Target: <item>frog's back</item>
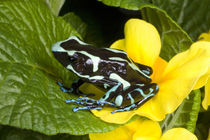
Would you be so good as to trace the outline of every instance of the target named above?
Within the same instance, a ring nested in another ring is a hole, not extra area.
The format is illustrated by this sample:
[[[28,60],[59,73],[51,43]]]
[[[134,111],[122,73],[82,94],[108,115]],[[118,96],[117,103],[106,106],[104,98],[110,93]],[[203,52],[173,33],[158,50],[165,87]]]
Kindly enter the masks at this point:
[[[115,85],[117,81],[118,82],[128,81],[134,83],[141,83],[139,82],[147,83],[151,82],[150,77],[141,71],[132,61],[128,56],[126,52],[119,50],[108,48],[96,48],[89,44],[85,43],[81,41],[75,36],[71,36],[69,39],[59,42],[52,46],[52,50],[56,58],[62,65],[76,74],[81,78],[87,81],[94,83],[102,84],[107,83],[111,85]]]

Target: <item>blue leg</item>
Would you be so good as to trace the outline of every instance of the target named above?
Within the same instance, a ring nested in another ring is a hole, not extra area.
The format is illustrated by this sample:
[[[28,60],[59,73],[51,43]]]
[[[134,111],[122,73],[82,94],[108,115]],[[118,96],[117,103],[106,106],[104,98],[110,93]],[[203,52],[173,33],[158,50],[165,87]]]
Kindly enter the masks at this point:
[[[123,108],[112,111],[112,113],[121,112],[133,110],[135,110],[140,106],[144,104],[142,103],[144,103],[153,96],[154,96],[154,94],[149,96],[148,96],[137,102],[128,106],[123,107]]]
[[[116,104],[111,101],[111,100],[116,94],[117,93],[122,89],[122,85],[123,84],[119,83],[113,87],[108,91],[106,93],[101,99],[97,100],[92,99],[88,98],[79,98],[75,100],[75,99],[66,100],[66,103],[75,103],[81,105],[83,105],[83,107],[77,107],[72,110],[75,112],[79,110],[83,110],[98,109],[96,110],[102,109],[104,105],[108,105],[110,106],[117,107]]]
[[[101,110],[102,108],[103,107],[90,106],[86,106],[84,107],[77,107],[73,108],[73,112],[75,112],[79,110],[88,110],[92,109],[97,110]]]
[[[74,81],[71,88],[68,88],[64,87],[64,85],[62,83],[58,82],[57,83],[60,87],[61,91],[67,93],[71,93],[75,94],[79,96],[86,97],[94,96],[96,94],[85,94],[81,92],[78,88],[84,83],[82,80],[78,79]]]
[[[122,83],[118,83],[118,84],[114,86],[109,90],[107,91],[103,97],[98,100],[102,101],[110,101],[113,97],[117,95],[117,93],[121,92],[123,90]]]
[[[61,91],[67,93],[72,93],[73,89],[74,88],[69,88],[69,89],[64,87],[64,86],[61,82],[57,82],[57,83],[60,87]]]
[[[94,100],[95,99],[83,98],[79,98],[75,100],[74,99],[66,100],[66,103],[74,103],[86,106],[95,105],[100,106],[104,106],[105,104],[115,107],[117,107],[114,103],[106,101]]]
[[[144,94],[143,91],[140,91],[141,96],[145,97],[144,98],[130,105],[125,106],[119,109],[112,111],[112,113],[121,112],[133,110],[137,109],[138,107],[142,105],[148,100],[152,97],[155,96],[155,95],[158,91],[159,87],[158,89],[158,85],[154,84],[151,84],[151,88],[147,89],[149,90],[149,93],[148,94]],[[136,90],[138,91],[137,88]]]

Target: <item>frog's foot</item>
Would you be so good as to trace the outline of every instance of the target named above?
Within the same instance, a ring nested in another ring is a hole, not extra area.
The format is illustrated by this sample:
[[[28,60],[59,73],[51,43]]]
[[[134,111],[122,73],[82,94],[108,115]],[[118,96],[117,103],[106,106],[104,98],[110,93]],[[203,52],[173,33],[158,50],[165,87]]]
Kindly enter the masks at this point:
[[[61,82],[57,82],[57,83],[60,87],[61,91],[67,93],[72,93],[73,92],[73,88],[68,88],[64,87],[64,86]]]
[[[79,98],[75,100],[74,99],[66,100],[66,103],[74,103],[85,106],[83,107],[78,107],[75,109],[73,109],[74,112],[78,110],[83,110],[87,109],[85,110],[96,109],[102,109],[104,105],[108,105],[111,106],[116,107],[116,105],[114,103],[106,101],[97,100],[86,98]]]
[[[88,97],[95,96],[95,94],[85,94],[81,92],[78,88],[68,88],[64,87],[64,86],[61,82],[57,82],[57,83],[60,87],[61,91],[65,93],[71,93],[84,97]]]

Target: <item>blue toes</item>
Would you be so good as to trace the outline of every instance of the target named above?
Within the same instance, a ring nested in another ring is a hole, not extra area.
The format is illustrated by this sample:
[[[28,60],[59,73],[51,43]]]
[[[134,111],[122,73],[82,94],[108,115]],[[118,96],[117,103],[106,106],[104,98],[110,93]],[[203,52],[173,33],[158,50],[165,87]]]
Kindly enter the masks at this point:
[[[87,101],[91,102],[95,102],[98,101],[93,99],[87,98],[78,98],[77,101],[82,101],[89,102]]]
[[[68,104],[69,103],[76,103],[77,101],[73,99],[69,100],[64,101]]]
[[[57,82],[57,83],[60,87],[60,90],[65,93],[72,93],[73,92],[73,88],[68,89],[64,87],[64,86],[61,82]]]
[[[68,104],[69,103],[74,103],[82,105],[94,105],[96,103],[92,102],[81,102],[84,100],[78,100],[79,99],[80,99],[79,97],[77,100],[75,100],[73,99],[64,101]]]
[[[74,91],[73,90],[72,88],[68,89],[67,89],[63,87],[60,88],[62,92],[66,93],[70,93]]]
[[[75,108],[72,109],[73,112],[77,112],[79,109],[75,107]]]
[[[138,108],[134,108],[137,106],[135,104],[131,104],[131,105],[124,108],[115,110],[110,113],[112,113],[121,112],[133,110],[136,110]]]
[[[61,82],[57,82],[57,84],[61,87],[63,87],[63,84]]]
[[[61,89],[60,87],[61,91],[66,93],[67,91],[65,88],[61,87]]]
[[[96,107],[90,106],[87,106],[83,107],[76,107],[72,109],[74,111],[72,112],[77,112],[79,110],[91,110],[89,109],[101,110],[103,108],[101,107]]]

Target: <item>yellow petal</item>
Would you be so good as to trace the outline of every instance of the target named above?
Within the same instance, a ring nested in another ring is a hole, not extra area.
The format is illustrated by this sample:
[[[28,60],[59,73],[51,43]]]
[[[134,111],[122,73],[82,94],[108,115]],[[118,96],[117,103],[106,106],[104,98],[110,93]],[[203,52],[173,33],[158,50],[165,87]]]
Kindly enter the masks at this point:
[[[162,76],[163,73],[167,65],[167,62],[163,59],[160,57],[158,57],[154,64],[153,69],[153,73],[151,77],[152,78],[152,82],[157,83],[161,80]]]
[[[202,102],[202,104],[203,108],[207,110],[209,105],[210,105],[210,77],[209,80],[208,80],[206,85],[205,86],[205,96]]]
[[[120,127],[115,129],[109,132],[105,133],[90,133],[89,136],[90,140],[132,140],[132,134],[127,127],[123,126]]]
[[[195,88],[199,88],[204,84],[202,83],[206,83],[205,90],[205,96],[203,102],[202,100],[202,104],[203,108],[207,110],[209,105],[210,105],[210,67],[208,73],[201,78],[200,78],[195,87]],[[210,31],[207,33],[202,33],[199,37],[200,40],[205,41],[209,41],[210,43]]]
[[[199,78],[199,79],[193,89],[198,89],[202,87],[202,86],[206,84],[210,76],[210,66],[208,69],[208,72]]]
[[[165,132],[161,138],[160,140],[197,140],[197,137],[192,133],[186,129],[182,128],[175,128],[171,129]]]
[[[157,140],[160,138],[162,131],[161,133],[161,129],[158,123],[150,120],[149,120],[138,119],[130,123],[120,127],[112,131],[105,133],[93,133],[89,134],[90,140],[141,140]]]
[[[135,109],[135,113],[141,116],[144,116],[151,119],[152,120],[156,121],[160,121],[164,119],[166,114],[167,113],[163,110],[162,110],[161,106],[162,107],[160,104],[162,103],[156,99],[160,99],[155,97],[158,95],[158,94],[152,98],[139,108],[136,111]]]
[[[161,106],[161,109],[159,113],[162,113],[167,114],[173,112],[181,103],[188,95],[193,89],[193,88],[198,80],[204,75],[208,72],[208,68],[210,64],[210,43],[208,42],[203,42],[199,41],[199,42],[193,44],[190,49],[184,52],[177,55],[170,60],[169,63],[166,68],[160,83],[158,83],[160,89],[158,93],[154,98],[153,100],[157,106]]]
[[[139,19],[129,19],[125,25],[124,33],[125,31],[125,37],[124,44],[126,49],[125,49],[131,59],[136,62],[139,63],[150,66],[154,66],[153,65],[159,55],[161,47],[161,43],[160,38],[158,32],[155,27],[151,24]]]
[[[136,111],[137,114],[145,116],[153,120],[158,121],[164,119],[165,115],[170,113],[177,109],[177,108],[181,103],[184,99],[190,92],[193,88],[200,77],[201,77],[206,74],[208,70],[208,66],[210,63],[210,43],[204,42],[200,42],[192,45],[190,49],[182,53],[178,54],[173,58],[172,59],[166,67],[161,77],[163,77],[157,82],[159,86],[159,91],[156,96],[155,96],[138,109]]]
[[[160,140],[155,137],[151,137],[153,136],[149,137],[139,137],[132,140]]]
[[[162,133],[162,131],[158,123],[158,122],[153,121],[149,120],[146,120],[138,123],[140,124],[138,126],[137,124],[136,131],[133,136],[133,140],[159,140]]]
[[[116,41],[109,47],[112,48],[121,50],[126,51],[126,49],[124,43],[124,39],[121,39]]]
[[[131,59],[136,62],[139,63],[150,66],[153,66],[155,62],[159,55],[161,47],[161,44],[159,35],[155,27],[151,24],[139,19],[129,19],[125,25],[125,39],[122,39],[117,41],[112,44],[110,48],[113,48],[122,50],[126,51]]]
[[[202,33],[199,37],[200,40],[205,41],[210,41],[210,31],[207,33]]]
[[[131,117],[135,115],[135,112],[133,111],[128,111],[124,112],[112,113],[114,114],[110,113],[117,108],[104,107],[106,108],[103,108],[103,109],[99,111],[100,110],[91,110],[91,111],[94,115],[98,117],[102,120],[106,122],[112,123],[123,124],[127,122],[127,121],[131,119]]]

